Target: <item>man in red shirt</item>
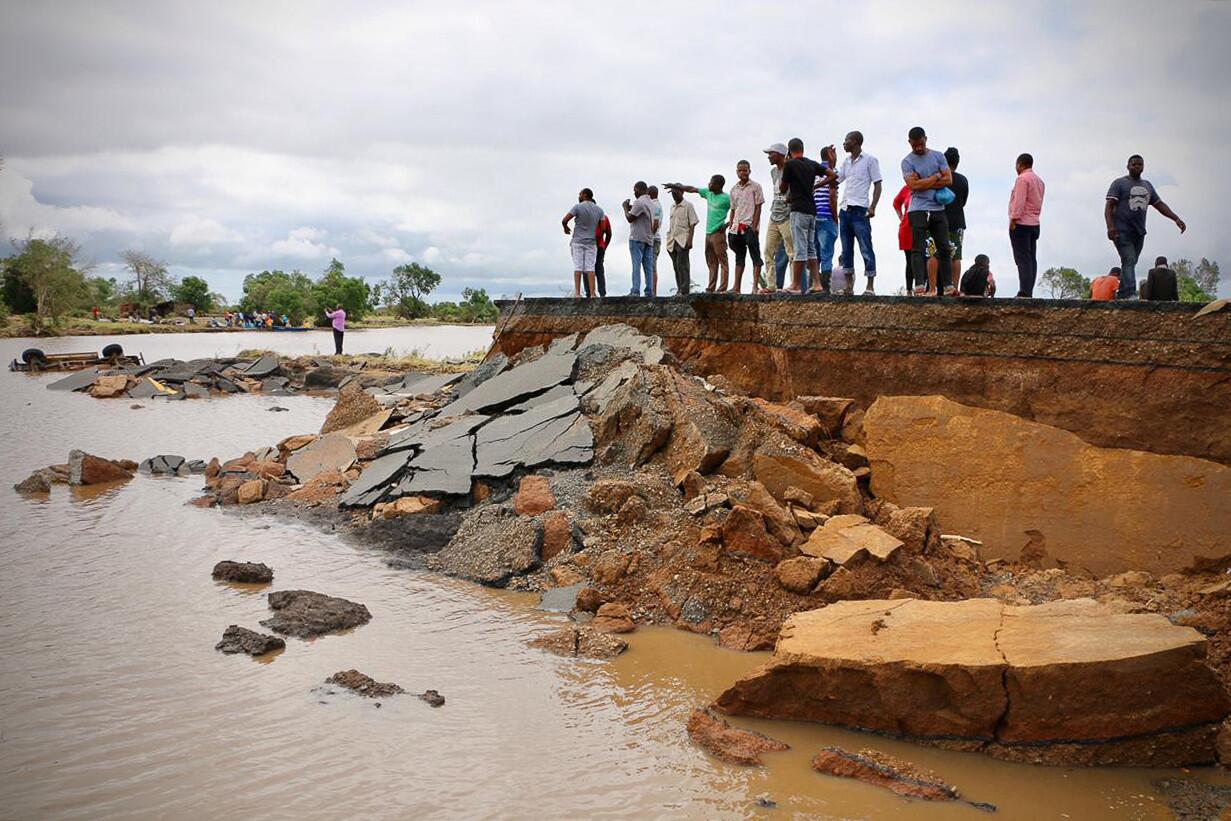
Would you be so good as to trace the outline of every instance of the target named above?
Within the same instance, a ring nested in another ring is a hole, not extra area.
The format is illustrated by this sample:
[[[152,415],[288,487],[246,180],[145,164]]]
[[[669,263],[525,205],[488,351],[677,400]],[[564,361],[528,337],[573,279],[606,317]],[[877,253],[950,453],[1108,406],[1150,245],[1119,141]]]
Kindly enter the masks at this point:
[[[595,279],[599,297],[606,297],[605,273],[604,262],[605,251],[612,237],[612,226],[605,212],[598,224],[595,233],[597,248],[595,267]],[[585,279],[585,297],[590,298],[594,296],[591,290],[588,279]]]

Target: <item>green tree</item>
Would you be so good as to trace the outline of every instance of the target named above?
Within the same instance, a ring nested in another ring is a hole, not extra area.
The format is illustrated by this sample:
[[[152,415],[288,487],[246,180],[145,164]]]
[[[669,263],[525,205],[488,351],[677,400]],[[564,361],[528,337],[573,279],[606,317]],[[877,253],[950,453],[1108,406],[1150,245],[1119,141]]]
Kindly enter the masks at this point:
[[[327,309],[332,310],[341,303],[346,312],[348,320],[360,320],[367,311],[370,293],[370,288],[361,277],[347,277],[342,263],[335,257],[312,289],[314,321],[319,326],[325,326],[330,323],[323,313]]]
[[[1091,280],[1083,276],[1074,269],[1066,267],[1052,267],[1043,272],[1042,281],[1048,287],[1050,298],[1059,299],[1089,299],[1091,292]]]
[[[458,307],[458,320],[468,323],[475,323],[492,322],[498,317],[499,311],[483,289],[465,288],[462,293],[462,301]]]
[[[315,307],[312,283],[308,276],[298,271],[287,273],[280,270],[272,270],[246,276],[243,285],[243,296],[238,307],[243,312],[269,311],[277,315],[287,314],[294,325],[302,324],[304,318],[314,313]]]
[[[49,239],[29,239],[17,245],[18,254],[5,260],[5,278],[16,277],[27,289],[34,299],[35,329],[39,331],[58,322],[63,315],[81,306],[87,294],[85,278],[77,266],[75,259],[79,249],[76,243],[66,237],[54,237]]]
[[[118,287],[115,278],[89,277],[86,281],[86,300],[91,308],[95,306],[101,307],[112,306],[116,303]]]
[[[1191,261],[1185,258],[1177,260],[1170,266],[1177,276],[1177,280],[1180,285],[1181,301],[1211,301],[1217,297],[1220,280],[1220,270],[1218,262],[1203,257],[1195,266]],[[1184,299],[1185,287],[1184,282],[1186,278],[1192,281],[1187,290],[1193,298],[1189,299]]]
[[[1212,301],[1215,297],[1201,288],[1197,281],[1192,276],[1182,276],[1177,274],[1177,281],[1179,300],[1182,302],[1189,302],[1206,303]]]
[[[174,284],[174,279],[169,273],[165,263],[141,251],[131,249],[122,252],[120,256],[133,278],[126,284],[125,293],[126,298],[140,307],[145,308],[166,301],[171,294]]]
[[[36,309],[37,305],[34,293],[19,274],[14,262],[17,256],[0,261],[0,276],[3,280],[0,294],[9,310],[15,314],[33,313]],[[15,249],[20,253],[22,246],[14,242]]]
[[[387,303],[397,315],[403,318],[413,319],[429,315],[430,308],[424,298],[441,283],[441,276],[431,269],[415,263],[400,265],[393,269],[391,277],[386,285]]]
[[[173,298],[178,302],[191,304],[199,312],[206,312],[212,310],[213,302],[208,283],[204,279],[194,276],[186,276],[172,290]]]

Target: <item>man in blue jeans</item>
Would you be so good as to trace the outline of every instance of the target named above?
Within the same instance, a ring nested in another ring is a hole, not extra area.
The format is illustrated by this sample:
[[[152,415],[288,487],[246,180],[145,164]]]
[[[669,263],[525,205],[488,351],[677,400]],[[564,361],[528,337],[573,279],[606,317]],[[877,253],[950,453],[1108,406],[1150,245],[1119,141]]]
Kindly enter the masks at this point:
[[[647,184],[643,181],[637,181],[634,186],[635,201],[625,200],[622,205],[626,219],[630,225],[629,245],[632,264],[632,289],[629,296],[638,296],[641,290],[641,273],[645,274],[645,285],[644,296],[649,297],[653,296],[654,275],[653,244],[655,230],[654,221],[654,207],[648,192]]]
[[[1165,216],[1174,221],[1182,234],[1186,231],[1186,224],[1159,197],[1151,183],[1143,179],[1144,161],[1140,155],[1133,155],[1127,160],[1128,175],[1113,181],[1106,196],[1105,217],[1108,238],[1113,242],[1120,256],[1121,271],[1116,299],[1132,299],[1137,297],[1137,285],[1135,277],[1135,267],[1143,248],[1146,231],[1145,227],[1148,208],[1152,206]]]
[[[882,176],[877,157],[862,152],[863,136],[860,131],[853,131],[844,136],[843,147],[849,156],[844,160],[837,176],[838,182],[844,184],[839,213],[839,225],[842,247],[840,261],[846,278],[845,293],[852,294],[854,278],[854,250],[857,241],[863,261],[867,283],[865,295],[874,293],[874,281],[876,274],[876,261],[872,243],[871,219],[875,216],[876,208],[882,193]]]
[[[804,289],[814,293],[831,293],[833,262],[833,253],[839,234],[836,209],[838,187],[837,178],[835,177],[813,190],[813,196],[816,212],[815,240],[820,271],[820,282],[804,283]],[[831,170],[836,164],[836,153],[831,145],[821,150],[822,168]]]

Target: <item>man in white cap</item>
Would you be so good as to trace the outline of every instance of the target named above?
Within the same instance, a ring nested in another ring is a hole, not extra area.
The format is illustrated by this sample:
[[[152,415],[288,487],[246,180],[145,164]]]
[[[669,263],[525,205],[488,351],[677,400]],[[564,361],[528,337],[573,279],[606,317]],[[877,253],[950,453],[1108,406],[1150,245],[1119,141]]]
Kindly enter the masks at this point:
[[[781,176],[787,153],[787,146],[782,143],[776,143],[763,150],[768,156],[771,172],[773,198],[768,220],[764,259],[773,261],[780,245],[785,247],[788,260],[794,258],[794,245],[789,222],[790,206],[785,193],[780,191]],[[784,285],[776,279],[776,275],[768,273],[773,270],[773,265],[767,265],[764,274],[756,285],[759,292],[773,292]]]

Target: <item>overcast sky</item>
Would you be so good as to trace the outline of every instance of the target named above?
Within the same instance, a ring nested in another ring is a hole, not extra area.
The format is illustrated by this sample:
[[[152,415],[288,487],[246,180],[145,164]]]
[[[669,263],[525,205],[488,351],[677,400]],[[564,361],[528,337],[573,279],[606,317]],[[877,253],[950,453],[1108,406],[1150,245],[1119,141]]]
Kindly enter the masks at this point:
[[[884,293],[904,285],[890,200],[899,187],[908,128],[924,125],[933,148],[959,147],[971,186],[965,256],[988,252],[1005,294],[1017,283],[1007,236],[1006,206],[1017,154],[1029,150],[1046,185],[1039,266],[1070,265],[1093,277],[1117,262],[1101,221],[1105,191],[1132,152],[1146,156],[1146,177],[1189,226],[1185,235],[1154,212],[1144,255],[1218,259],[1225,267],[1223,294],[1231,291],[1231,242],[1222,181],[1213,173],[1231,132],[1231,1],[1150,2],[753,4],[677,3],[317,2],[0,2],[0,233],[15,237],[56,232],[78,240],[100,274],[117,275],[117,252],[135,246],[167,261],[176,275],[197,274],[230,299],[239,297],[244,274],[274,267],[318,275],[333,255],[373,283],[399,263],[418,260],[444,275],[437,298],[452,298],[469,285],[494,295],[571,293],[571,261],[559,221],[583,185],[614,215],[636,179],[702,183],[714,172],[733,179],[736,160],[752,160],[755,180],[769,183],[763,147],[799,135],[811,154],[858,128],[885,173],[885,194],[873,227]],[[622,219],[608,258],[609,293],[627,292],[630,266]],[[694,281],[705,277],[700,248],[693,259]]]

